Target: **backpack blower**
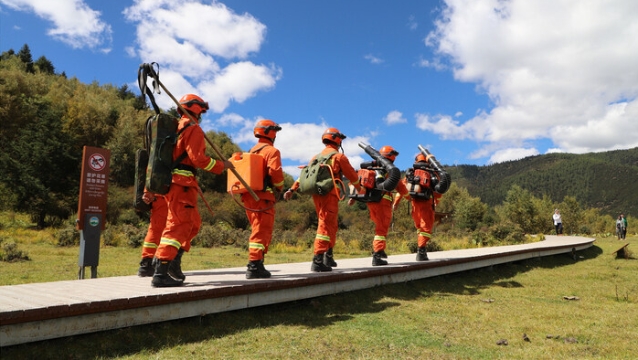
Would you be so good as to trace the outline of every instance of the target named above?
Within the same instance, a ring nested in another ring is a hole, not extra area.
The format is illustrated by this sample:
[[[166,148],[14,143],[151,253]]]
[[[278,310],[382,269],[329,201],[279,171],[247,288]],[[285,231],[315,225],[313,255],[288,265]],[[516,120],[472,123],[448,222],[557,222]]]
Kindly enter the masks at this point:
[[[434,171],[436,178],[432,179],[433,190],[439,194],[443,194],[448,191],[451,184],[451,176],[445,171],[443,169],[439,162],[436,160],[435,156],[431,154],[428,150],[421,145],[418,145],[420,152],[424,155],[427,160],[429,165]]]
[[[360,165],[359,176],[361,184],[366,190],[365,194],[361,194],[351,191],[349,197],[362,202],[377,202],[381,200],[384,192],[390,192],[394,190],[401,179],[401,171],[389,160],[384,157],[375,149],[369,145],[364,143],[357,144],[370,156],[374,159],[370,162],[365,162]]]

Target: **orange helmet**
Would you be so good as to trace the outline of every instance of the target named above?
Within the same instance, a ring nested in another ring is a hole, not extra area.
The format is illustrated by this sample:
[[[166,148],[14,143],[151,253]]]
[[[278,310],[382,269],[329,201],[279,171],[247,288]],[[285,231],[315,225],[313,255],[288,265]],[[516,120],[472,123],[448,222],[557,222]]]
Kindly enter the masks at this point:
[[[380,149],[379,153],[384,157],[389,160],[394,162],[394,159],[395,161],[397,155],[400,153],[390,146],[384,146]]]
[[[342,142],[342,140],[346,138],[346,135],[342,134],[338,129],[334,128],[329,128],[324,131],[324,132],[322,136],[322,141],[325,145],[327,142],[331,142],[339,146],[340,146]]]
[[[415,158],[415,162],[427,162],[427,158],[423,154],[419,153],[420,154],[417,154]]]
[[[262,119],[257,122],[254,128],[254,136],[258,138],[262,137],[270,139],[270,140],[274,140],[276,136],[276,133],[282,129],[278,124],[271,120],[266,119]]]
[[[205,113],[209,109],[209,105],[200,97],[196,95],[192,94],[186,94],[179,100],[179,104],[184,108],[196,116]],[[183,115],[181,110],[182,109],[178,108],[178,114]]]

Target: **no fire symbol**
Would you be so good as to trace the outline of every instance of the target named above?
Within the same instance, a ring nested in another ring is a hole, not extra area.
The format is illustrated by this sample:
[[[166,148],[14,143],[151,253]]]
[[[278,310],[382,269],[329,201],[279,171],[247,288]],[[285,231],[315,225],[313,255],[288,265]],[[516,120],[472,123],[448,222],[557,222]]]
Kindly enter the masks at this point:
[[[93,154],[89,157],[89,166],[95,171],[100,171],[104,169],[106,165],[106,163],[105,159],[101,154],[97,153]]]

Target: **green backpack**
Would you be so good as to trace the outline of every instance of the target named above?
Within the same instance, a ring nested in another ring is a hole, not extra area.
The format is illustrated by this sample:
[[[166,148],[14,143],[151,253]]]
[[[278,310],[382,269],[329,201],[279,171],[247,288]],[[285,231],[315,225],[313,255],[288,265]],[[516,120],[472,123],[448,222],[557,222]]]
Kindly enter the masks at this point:
[[[334,182],[332,173],[330,167],[327,163],[333,155],[337,154],[337,151],[333,151],[325,155],[319,154],[305,167],[301,171],[299,179],[298,178],[299,184],[298,192],[305,194],[310,194],[327,195],[334,187]]]
[[[173,162],[173,151],[179,136],[184,130],[192,124],[188,124],[178,132],[178,119],[170,115],[163,113],[150,117],[147,123],[147,134],[149,141],[150,149],[148,155],[148,164],[145,176],[145,186],[148,191],[163,195],[168,193],[172,180],[172,171],[187,155],[185,151]]]

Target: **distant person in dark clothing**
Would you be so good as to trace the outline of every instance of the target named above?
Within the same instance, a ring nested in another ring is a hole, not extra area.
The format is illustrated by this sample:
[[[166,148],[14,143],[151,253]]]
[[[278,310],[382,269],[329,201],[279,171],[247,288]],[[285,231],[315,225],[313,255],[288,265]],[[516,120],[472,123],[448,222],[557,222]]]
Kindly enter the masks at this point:
[[[555,211],[553,215],[553,221],[555,229],[557,235],[562,235],[563,231],[562,219],[560,213],[561,212],[557,209],[555,209]]]
[[[623,241],[626,237],[627,229],[627,220],[623,213],[622,215],[621,213],[622,222],[623,221],[622,237]]]

